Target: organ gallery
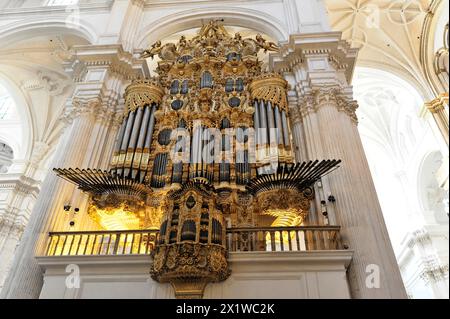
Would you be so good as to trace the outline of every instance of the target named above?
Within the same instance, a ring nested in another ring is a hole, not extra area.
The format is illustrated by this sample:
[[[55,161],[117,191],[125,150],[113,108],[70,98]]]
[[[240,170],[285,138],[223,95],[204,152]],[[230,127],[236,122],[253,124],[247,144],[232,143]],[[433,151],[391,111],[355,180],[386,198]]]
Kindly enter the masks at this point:
[[[216,1],[199,0],[9,0],[0,2],[0,268],[0,298],[55,299],[265,299],[276,305],[276,299],[363,299],[448,298],[448,0],[397,1],[281,0]]]
[[[227,234],[227,228],[295,227],[308,224],[308,215],[314,196],[314,182],[338,167],[340,159],[321,159],[295,162],[294,158],[287,97],[288,83],[279,73],[264,71],[257,55],[280,51],[278,46],[258,35],[254,38],[243,38],[239,33],[231,34],[217,21],[211,21],[203,26],[195,37],[188,39],[183,35],[177,43],[156,43],[143,53],[143,57],[157,59],[156,77],[135,80],[126,88],[123,118],[118,134],[109,170],[68,168],[55,168],[55,172],[61,177],[75,184],[90,196],[89,215],[101,225],[114,218],[132,229],[159,229],[157,236],[141,237],[139,244],[151,245],[153,261],[149,268],[154,281],[171,283],[178,298],[201,298],[207,283],[225,281],[232,271],[227,262],[228,247],[238,244],[241,250],[265,251],[276,246],[296,245],[312,239],[289,233],[275,235],[269,232],[251,233]]]

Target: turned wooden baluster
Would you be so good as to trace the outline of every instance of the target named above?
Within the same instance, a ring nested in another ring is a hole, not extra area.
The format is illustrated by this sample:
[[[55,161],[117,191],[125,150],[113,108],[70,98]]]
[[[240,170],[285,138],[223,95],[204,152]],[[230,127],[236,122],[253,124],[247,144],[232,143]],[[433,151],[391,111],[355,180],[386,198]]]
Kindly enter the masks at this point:
[[[325,231],[323,234],[324,244],[324,248],[325,250],[329,250],[330,248],[330,233],[332,232],[328,231]]]
[[[283,231],[278,231],[280,240],[280,247],[281,251],[284,251],[284,244]]]
[[[291,232],[289,229],[287,232],[288,237],[289,251],[293,251],[292,243],[291,238]]]
[[[297,247],[297,251],[300,251],[301,249],[300,240],[299,236],[300,238],[299,232],[301,231],[296,231],[298,230],[294,231],[295,233]]]
[[[316,231],[314,232],[315,234],[315,239],[316,245],[315,249],[318,250],[322,250],[323,241],[322,238],[322,233],[324,232],[320,231]]]
[[[315,245],[314,230],[309,230],[305,231],[305,239],[307,238],[308,243],[307,248],[307,250],[315,250]]]
[[[271,247],[271,251],[276,251],[275,240],[275,235],[273,231],[270,231],[270,235]]]

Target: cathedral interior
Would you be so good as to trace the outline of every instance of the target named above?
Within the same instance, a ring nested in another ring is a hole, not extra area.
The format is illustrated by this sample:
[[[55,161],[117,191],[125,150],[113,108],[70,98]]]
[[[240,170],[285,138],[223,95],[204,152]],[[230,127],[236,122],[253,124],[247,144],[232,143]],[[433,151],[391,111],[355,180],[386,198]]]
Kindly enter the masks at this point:
[[[139,298],[215,299],[280,298],[311,299],[448,299],[449,212],[448,1],[442,0],[387,1],[275,0],[223,1],[173,0],[0,0],[0,298],[55,299]]]

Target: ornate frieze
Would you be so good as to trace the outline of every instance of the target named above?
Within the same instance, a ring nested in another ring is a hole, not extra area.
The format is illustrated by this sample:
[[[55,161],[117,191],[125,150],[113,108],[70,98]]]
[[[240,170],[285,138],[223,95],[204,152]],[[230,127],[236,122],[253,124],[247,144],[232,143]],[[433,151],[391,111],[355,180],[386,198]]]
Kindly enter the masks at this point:
[[[420,274],[420,277],[428,284],[435,283],[447,279],[449,275],[449,265],[447,264],[443,265],[439,264],[437,260],[429,260],[429,261],[425,263],[424,268]]]
[[[357,101],[348,98],[346,94],[342,93],[342,89],[337,86],[326,86],[322,87],[316,87],[309,91],[309,93],[302,95],[299,99],[297,108],[294,106],[290,108],[293,113],[292,118],[294,122],[300,120],[308,115],[308,114],[317,112],[318,109],[326,105],[331,105],[337,108],[338,111],[348,115],[354,123],[358,122],[356,111],[358,107]]]
[[[67,102],[64,114],[60,118],[66,125],[72,123],[75,118],[82,116],[90,116],[97,121],[102,122],[106,124],[111,123],[118,118],[122,118],[122,114],[119,114],[111,104],[103,102],[100,98],[95,98],[86,100],[78,97],[75,97]]]
[[[269,74],[264,74],[254,79],[249,86],[249,89],[252,99],[257,100],[261,100],[266,102],[270,102],[274,105],[278,105],[282,110],[288,110],[288,104],[286,92],[288,87],[288,83],[283,77],[278,74],[274,73],[267,73]]]
[[[135,80],[132,84],[127,87],[125,93],[125,114],[136,110],[137,108],[147,106],[145,105],[160,104],[165,94],[164,90],[157,81],[153,80]]]
[[[197,35],[190,39],[181,36],[178,42],[163,44],[159,40],[143,53],[143,58],[158,56],[157,77],[133,81],[126,89],[123,116],[116,141],[109,171],[89,169],[56,169],[60,176],[78,185],[80,189],[90,194],[92,199],[88,213],[101,223],[98,215],[117,216],[140,228],[150,226],[145,222],[136,222],[136,217],[140,220],[150,219],[160,222],[155,216],[162,214],[159,236],[154,252],[151,268],[152,279],[171,283],[178,298],[201,298],[206,283],[224,280],[229,276],[226,242],[226,226],[270,226],[274,223],[298,226],[305,220],[313,194],[311,187],[321,175],[330,171],[339,164],[338,160],[293,163],[288,106],[296,103],[296,95],[287,96],[289,86],[287,81],[278,73],[265,73],[258,58],[258,51],[279,51],[277,46],[258,35],[254,39],[244,38],[238,33],[230,35],[224,27],[215,20],[202,27]],[[73,102],[73,116],[88,114],[97,117],[108,111],[103,107],[100,99],[78,99]],[[105,68],[102,61],[90,62],[83,60],[89,69],[86,77],[96,83],[104,77]],[[80,97],[88,95],[89,80],[85,89],[80,85]],[[175,158],[179,151],[183,159]]]
[[[170,282],[174,289],[176,298],[201,298],[205,287],[207,283],[226,280],[230,273],[226,256],[226,242],[225,231],[226,227],[223,215],[216,203],[217,195],[213,187],[203,180],[196,180],[182,186],[180,190],[175,189],[168,193],[164,207],[165,212],[159,235],[159,243],[153,253],[153,261],[151,271],[152,278],[160,282]]]

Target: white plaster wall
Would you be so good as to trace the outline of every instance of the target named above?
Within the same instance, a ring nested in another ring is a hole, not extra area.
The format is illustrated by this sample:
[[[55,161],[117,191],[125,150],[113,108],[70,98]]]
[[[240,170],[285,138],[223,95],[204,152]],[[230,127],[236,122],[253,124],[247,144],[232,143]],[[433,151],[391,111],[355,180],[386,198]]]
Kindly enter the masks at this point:
[[[346,251],[318,251],[314,252],[291,252],[287,253],[281,252],[276,253],[270,252],[252,252],[230,253],[230,267],[232,271],[230,278],[223,282],[210,284],[206,287],[204,297],[214,299],[230,298],[243,299],[253,298],[260,299],[335,299],[350,298],[346,275],[346,268],[351,261],[352,252]]]
[[[205,289],[204,298],[224,299],[235,298],[249,299],[278,298],[350,298],[346,277],[346,268],[351,261],[352,251],[321,251],[316,252],[286,252],[270,253],[262,252],[230,253],[230,267],[233,273],[225,282],[210,284]],[[109,299],[126,298],[149,299],[174,298],[173,287],[169,284],[161,284],[152,280],[149,274],[151,258],[147,256],[70,256],[66,257],[39,257],[38,262],[44,270],[44,284],[40,295],[40,299]],[[79,288],[68,288],[66,284],[71,271],[66,272],[67,265],[78,265],[80,270],[80,283]]]

